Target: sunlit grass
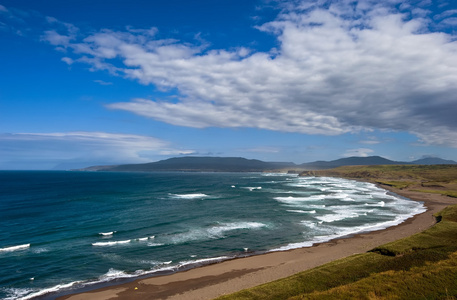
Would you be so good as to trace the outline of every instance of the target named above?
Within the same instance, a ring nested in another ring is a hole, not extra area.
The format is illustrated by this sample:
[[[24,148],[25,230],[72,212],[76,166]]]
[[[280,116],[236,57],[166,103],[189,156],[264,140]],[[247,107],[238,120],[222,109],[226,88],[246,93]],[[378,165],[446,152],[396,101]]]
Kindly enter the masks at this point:
[[[457,295],[457,205],[447,208],[437,216],[442,220],[433,227],[423,232],[401,240],[378,247],[367,253],[350,256],[292,276],[230,295],[217,298],[221,300],[235,299],[377,299],[450,299]]]

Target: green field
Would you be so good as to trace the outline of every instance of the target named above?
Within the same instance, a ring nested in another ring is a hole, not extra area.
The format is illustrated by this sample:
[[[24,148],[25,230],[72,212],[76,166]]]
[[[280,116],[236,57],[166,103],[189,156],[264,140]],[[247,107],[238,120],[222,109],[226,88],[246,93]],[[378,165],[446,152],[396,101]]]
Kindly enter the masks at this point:
[[[436,215],[438,223],[426,231],[376,248],[366,253],[355,255],[273,282],[218,298],[219,300],[246,299],[384,299],[457,299],[457,204],[445,209]],[[410,190],[438,193],[455,197],[457,193],[457,166],[448,165],[422,166],[395,166],[356,166],[342,167],[330,170],[312,171],[305,172],[304,176],[335,176],[370,181]]]

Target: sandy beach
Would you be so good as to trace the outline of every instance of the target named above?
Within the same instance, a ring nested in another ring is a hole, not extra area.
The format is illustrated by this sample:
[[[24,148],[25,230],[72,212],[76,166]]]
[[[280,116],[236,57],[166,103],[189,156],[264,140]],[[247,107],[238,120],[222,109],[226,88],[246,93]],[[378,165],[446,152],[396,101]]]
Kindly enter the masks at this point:
[[[384,188],[410,199],[424,202],[427,207],[427,211],[414,217],[399,225],[385,230],[361,234],[316,245],[311,247],[234,259],[227,261],[165,276],[153,277],[89,292],[61,297],[60,299],[82,300],[87,299],[105,300],[112,299],[212,299],[222,295],[231,293],[292,275],[299,272],[342,258],[355,254],[365,252],[383,244],[407,237],[424,230],[434,225],[436,221],[433,214],[452,204],[457,204],[457,199],[436,194],[423,193],[396,189],[383,186]]]

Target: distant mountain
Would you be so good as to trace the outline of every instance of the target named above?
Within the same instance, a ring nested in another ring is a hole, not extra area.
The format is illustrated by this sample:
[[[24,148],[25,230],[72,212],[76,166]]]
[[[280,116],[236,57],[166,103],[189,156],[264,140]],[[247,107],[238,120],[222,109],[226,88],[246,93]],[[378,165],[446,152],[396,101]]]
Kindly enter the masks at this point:
[[[409,164],[411,163],[392,161],[379,156],[371,156],[367,157],[353,157],[343,158],[331,161],[317,161],[298,165],[302,168],[311,170],[328,169],[334,168],[342,166],[353,165],[382,165],[405,164]]]
[[[427,157],[429,158],[425,158],[417,160],[411,162],[412,164],[429,165],[450,164],[457,164],[457,162],[456,162],[452,160],[445,160],[440,158],[434,157]]]
[[[286,168],[293,168],[297,166],[293,163],[285,162],[268,162],[252,159],[247,159],[239,157],[181,157],[177,158],[172,158],[156,162],[141,164],[131,164],[112,166],[96,166],[82,169],[88,171],[137,171],[141,172],[162,171],[166,171],[211,172],[261,172],[270,170],[274,170]]]
[[[411,162],[402,162],[394,161],[378,156],[372,156],[368,157],[351,157],[328,161],[316,161],[299,165],[289,162],[266,162],[258,160],[238,157],[186,157],[172,158],[156,162],[140,164],[131,164],[104,166],[94,166],[82,169],[84,171],[119,171],[142,172],[165,171],[205,172],[254,172],[275,171],[279,170],[299,173],[304,170],[315,170],[330,169],[342,166],[355,165],[394,165],[417,164],[425,165],[442,164],[457,164],[457,162],[450,160],[445,160],[438,158],[427,158],[418,160]]]

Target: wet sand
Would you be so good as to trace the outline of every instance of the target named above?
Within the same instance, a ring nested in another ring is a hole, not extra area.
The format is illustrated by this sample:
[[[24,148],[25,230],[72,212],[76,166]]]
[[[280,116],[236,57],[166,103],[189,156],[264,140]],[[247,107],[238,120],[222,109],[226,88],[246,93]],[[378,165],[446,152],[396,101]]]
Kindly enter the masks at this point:
[[[231,260],[169,275],[140,279],[133,282],[105,288],[89,292],[66,296],[59,298],[75,300],[92,299],[97,300],[120,299],[213,299],[219,296],[255,286],[295,274],[347,256],[368,251],[383,244],[407,237],[433,226],[436,222],[433,214],[440,211],[449,205],[457,204],[457,199],[439,195],[401,190],[382,186],[384,188],[410,199],[424,202],[428,211],[411,218],[399,225],[384,230],[356,235],[352,237],[339,239],[306,248],[270,253]]]

